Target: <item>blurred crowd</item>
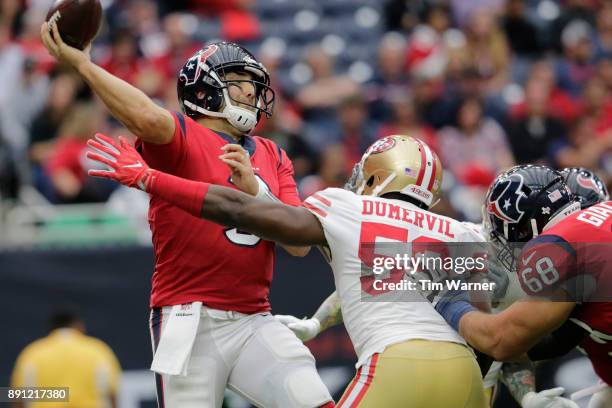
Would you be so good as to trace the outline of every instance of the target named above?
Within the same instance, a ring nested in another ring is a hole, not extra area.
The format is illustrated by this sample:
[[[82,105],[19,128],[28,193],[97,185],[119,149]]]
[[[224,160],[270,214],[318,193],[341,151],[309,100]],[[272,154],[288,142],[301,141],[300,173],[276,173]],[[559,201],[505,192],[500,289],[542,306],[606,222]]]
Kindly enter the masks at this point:
[[[184,62],[207,41],[222,38],[238,42],[253,52],[269,69],[277,96],[273,118],[261,122],[254,133],[278,142],[293,160],[300,192],[304,197],[325,187],[342,186],[367,145],[388,134],[406,134],[423,139],[438,153],[446,170],[444,213],[476,221],[485,189],[499,171],[517,163],[540,163],[557,167],[586,166],[610,183],[612,176],[612,0],[318,0],[156,0],[104,0],[104,26],[92,49],[92,59],[111,73],[137,86],[168,109],[179,110],[175,87],[177,74]],[[33,185],[50,203],[105,202],[117,186],[86,177],[85,142],[98,130],[114,136],[128,132],[113,120],[74,73],[54,63],[39,40],[39,29],[52,0],[1,0],[0,13],[0,200],[18,196],[20,186]]]

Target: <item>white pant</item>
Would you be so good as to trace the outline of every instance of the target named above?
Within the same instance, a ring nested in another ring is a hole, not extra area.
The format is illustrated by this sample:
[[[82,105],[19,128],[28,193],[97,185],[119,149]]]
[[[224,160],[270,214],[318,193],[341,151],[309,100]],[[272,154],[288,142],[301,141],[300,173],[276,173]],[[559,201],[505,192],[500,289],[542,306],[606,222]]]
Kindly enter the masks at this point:
[[[156,382],[159,408],[188,408],[221,407],[226,385],[258,407],[301,408],[315,408],[333,400],[316,370],[314,357],[292,331],[277,321],[268,312],[250,315],[212,309],[203,306],[196,337],[188,364],[186,376],[156,375]],[[151,312],[150,325],[153,348],[157,347],[164,325],[170,313],[171,307],[155,308]]]

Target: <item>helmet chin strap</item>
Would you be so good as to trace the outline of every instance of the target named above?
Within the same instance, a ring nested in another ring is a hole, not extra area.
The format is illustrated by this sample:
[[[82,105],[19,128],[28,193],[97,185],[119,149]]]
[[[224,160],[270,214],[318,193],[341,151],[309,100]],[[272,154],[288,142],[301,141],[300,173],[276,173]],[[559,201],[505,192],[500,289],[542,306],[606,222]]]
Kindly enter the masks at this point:
[[[257,119],[255,113],[246,109],[238,107],[231,105],[227,105],[223,111],[224,116],[229,123],[234,127],[240,131],[244,133],[248,133],[254,128],[257,123]]]
[[[183,100],[184,105],[191,109],[207,116],[224,118],[234,127],[242,133],[248,133],[257,125],[257,117],[256,113],[244,108],[239,107],[232,104],[226,89],[222,90],[225,102],[225,106],[222,112],[216,112],[205,109],[187,100]]]
[[[244,108],[233,105],[226,88],[222,90],[225,102],[225,106],[222,112],[227,121],[235,128],[244,133],[248,133],[254,128],[257,123],[257,117],[256,113]]]

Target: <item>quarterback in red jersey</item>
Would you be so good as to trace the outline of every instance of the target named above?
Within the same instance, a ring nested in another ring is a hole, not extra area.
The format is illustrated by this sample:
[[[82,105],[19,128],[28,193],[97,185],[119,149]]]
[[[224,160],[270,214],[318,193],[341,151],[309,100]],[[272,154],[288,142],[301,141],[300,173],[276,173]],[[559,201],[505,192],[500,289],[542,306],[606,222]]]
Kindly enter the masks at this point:
[[[159,198],[151,197],[149,216],[156,258],[152,285],[150,329],[154,351],[152,369],[156,374],[159,407],[221,407],[226,386],[231,388],[258,406],[275,407],[304,407],[333,406],[332,398],[317,373],[312,354],[291,331],[271,316],[268,296],[274,261],[274,243],[233,228],[223,228],[210,222],[193,217]],[[139,90],[105,71],[90,61],[89,54],[66,45],[61,39],[56,24],[50,29],[46,22],[41,28],[42,39],[49,52],[60,61],[75,68],[113,115],[138,137],[137,145],[143,157],[152,167],[180,177],[228,186],[270,201],[278,200],[290,205],[299,205],[292,165],[285,152],[272,142],[249,134],[257,124],[262,114],[271,115],[274,97],[267,71],[247,50],[233,43],[219,42],[209,44],[190,58],[179,73],[177,91],[183,114],[170,112],[158,106]],[[304,248],[287,248],[294,254],[304,252]],[[195,190],[190,193],[195,198],[204,192]]]

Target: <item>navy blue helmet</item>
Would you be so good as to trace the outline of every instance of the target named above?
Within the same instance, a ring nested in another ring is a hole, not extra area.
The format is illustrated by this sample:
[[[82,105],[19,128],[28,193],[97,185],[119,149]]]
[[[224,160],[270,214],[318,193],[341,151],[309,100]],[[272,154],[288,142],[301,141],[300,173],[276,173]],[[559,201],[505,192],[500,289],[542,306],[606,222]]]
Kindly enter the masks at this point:
[[[491,234],[504,242],[526,242],[538,235],[548,226],[552,225],[571,213],[580,209],[579,205],[567,186],[561,173],[545,166],[535,165],[519,165],[499,175],[493,182],[486,196],[485,207]]]
[[[185,64],[179,74],[177,85],[177,92],[180,105],[184,113],[193,118],[204,116],[222,117],[243,133],[248,133],[255,127],[261,117],[261,112],[269,117],[272,113],[275,94],[270,85],[270,77],[265,67],[246,49],[236,44],[229,42],[215,42],[206,46],[193,55]],[[228,85],[239,82],[250,82],[254,86],[256,101],[254,105],[250,105],[234,100],[228,92]],[[240,72],[249,74],[254,78],[247,80],[227,80],[225,75],[230,72]]]
[[[584,209],[601,202],[609,200],[609,195],[606,186],[596,174],[588,169],[581,167],[577,167],[573,168],[566,168],[561,171],[565,182],[572,193],[576,196],[580,203],[582,209]]]

